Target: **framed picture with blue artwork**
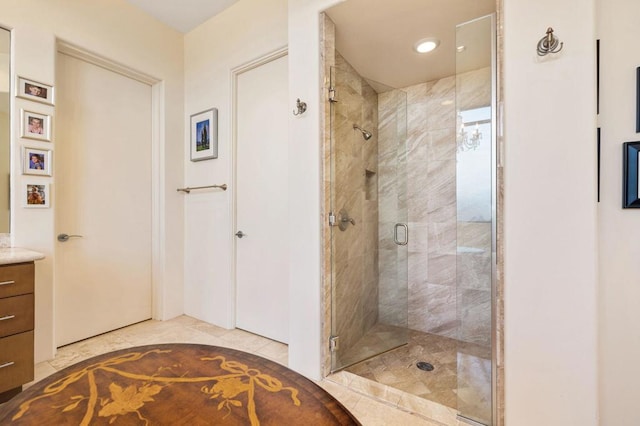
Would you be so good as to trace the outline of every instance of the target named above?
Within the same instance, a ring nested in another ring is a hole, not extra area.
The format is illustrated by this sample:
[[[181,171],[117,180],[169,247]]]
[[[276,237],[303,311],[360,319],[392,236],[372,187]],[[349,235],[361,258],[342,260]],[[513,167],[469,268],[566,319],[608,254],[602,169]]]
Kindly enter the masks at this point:
[[[191,161],[198,161],[210,159],[214,159],[218,157],[218,112],[217,107],[191,115],[190,123],[190,157]]]

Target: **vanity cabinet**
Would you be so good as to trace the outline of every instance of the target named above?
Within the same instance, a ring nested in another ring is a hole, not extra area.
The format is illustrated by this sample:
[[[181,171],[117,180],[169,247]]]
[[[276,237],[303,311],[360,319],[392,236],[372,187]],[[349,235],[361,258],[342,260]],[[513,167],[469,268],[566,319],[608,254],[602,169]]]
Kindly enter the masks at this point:
[[[34,261],[25,263],[11,264],[0,266],[0,403],[9,399],[22,390],[22,385],[33,380],[34,376]]]

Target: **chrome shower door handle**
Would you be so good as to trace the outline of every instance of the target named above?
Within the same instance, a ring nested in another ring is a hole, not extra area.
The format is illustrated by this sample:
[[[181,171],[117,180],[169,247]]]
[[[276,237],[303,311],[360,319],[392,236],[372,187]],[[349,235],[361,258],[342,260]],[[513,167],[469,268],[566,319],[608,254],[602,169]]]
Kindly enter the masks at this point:
[[[406,224],[402,223],[396,223],[394,227],[394,240],[395,244],[402,246],[404,246],[408,244],[408,227]],[[400,227],[404,228],[404,237],[403,241],[400,241],[398,237],[398,230]]]

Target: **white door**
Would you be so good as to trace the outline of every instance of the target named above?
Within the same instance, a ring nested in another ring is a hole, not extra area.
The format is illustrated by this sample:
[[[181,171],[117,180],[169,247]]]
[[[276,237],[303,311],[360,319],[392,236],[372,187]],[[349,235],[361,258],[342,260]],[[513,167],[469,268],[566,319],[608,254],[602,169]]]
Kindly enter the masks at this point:
[[[236,327],[282,342],[288,342],[288,316],[289,312],[288,279],[289,204],[288,199],[288,118],[290,113],[288,103],[288,60],[284,56],[239,74],[237,78],[236,165],[236,231],[244,233],[243,237],[236,237]]]
[[[150,318],[151,310],[151,86],[70,56],[60,53],[57,58],[55,182],[55,200],[56,234],[82,235],[64,242],[56,241],[55,260],[55,316],[56,344],[60,346]]]

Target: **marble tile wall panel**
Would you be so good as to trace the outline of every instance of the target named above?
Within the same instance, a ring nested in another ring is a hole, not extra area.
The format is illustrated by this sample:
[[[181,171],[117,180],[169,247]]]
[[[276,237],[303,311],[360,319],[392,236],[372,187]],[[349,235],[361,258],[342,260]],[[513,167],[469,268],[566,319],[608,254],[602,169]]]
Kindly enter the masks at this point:
[[[379,226],[378,230],[379,240],[379,296],[378,317],[380,322],[384,324],[406,326],[407,310],[406,288],[398,283],[403,278],[398,276],[398,262],[400,261],[398,247],[394,242],[393,236],[395,224],[401,221],[402,211],[406,206],[406,176],[400,173],[399,144],[404,144],[407,138],[401,139],[406,133],[406,121],[405,104],[406,94],[395,90],[379,94],[378,99],[378,198]]]
[[[411,227],[408,251],[409,328],[454,337],[459,334],[461,322],[457,314],[458,293],[456,287],[459,282],[464,289],[479,290],[491,282],[486,277],[487,263],[476,255],[463,257],[457,263],[456,250],[458,243],[456,192],[456,100],[456,91],[464,96],[462,108],[484,105],[490,97],[490,69],[484,69],[379,94],[379,175],[380,249],[380,273],[384,275],[384,269],[390,262],[382,257],[391,255],[394,242],[383,238],[384,231],[402,216],[402,209],[406,208],[407,221]],[[486,243],[486,227],[470,225],[461,229],[463,243],[473,247]],[[398,106],[406,98],[406,174],[402,173],[403,165],[399,153],[402,108]],[[465,324],[472,324],[474,315],[484,316],[480,308],[461,304],[461,309],[469,307]],[[464,334],[477,342],[478,327]],[[381,290],[381,305],[392,306]],[[401,192],[404,187],[407,191],[405,200]],[[478,300],[467,296],[466,301]]]
[[[328,99],[320,103],[321,111],[321,127],[323,134],[322,140],[323,164],[322,170],[323,188],[322,218],[327,218],[331,209],[332,188],[331,181],[332,158],[331,151],[332,130],[331,121],[331,108]],[[323,320],[322,332],[323,342],[328,342],[331,335],[332,313],[332,295],[331,284],[334,279],[334,275],[331,263],[332,258],[331,228],[326,219],[322,221],[323,225]],[[335,66],[335,24],[322,12],[320,21],[321,43],[320,47],[322,70],[322,82],[321,93],[328,94],[330,83],[331,67]],[[323,364],[322,368],[324,376],[330,374],[331,364],[331,354],[328,349],[328,344],[322,344],[323,352],[322,356]]]
[[[377,193],[367,199],[367,185],[378,187],[377,177],[378,137],[378,101],[377,94],[369,85],[338,52],[334,52],[335,64],[333,82],[339,102],[333,105],[331,114],[333,135],[332,146],[333,171],[331,183],[332,189],[331,203],[336,214],[343,208],[356,223],[341,231],[335,226],[332,231],[333,268],[335,272],[333,303],[333,332],[340,337],[340,347],[346,350],[355,344],[378,319],[379,278],[378,273],[378,210]],[[353,129],[354,123],[371,132],[374,136],[366,142],[361,133]]]
[[[492,282],[491,235],[492,231],[490,222],[460,222],[457,227],[458,231],[457,283],[458,293],[458,310],[460,322],[459,339],[466,342],[475,343],[489,347],[491,343],[491,328],[492,324],[491,313]],[[489,67],[456,75],[457,97],[458,110],[466,110],[491,105],[491,71]]]
[[[461,321],[459,335],[460,340],[485,346],[490,346],[491,340],[491,292],[484,290],[477,290],[461,288],[459,286],[457,295],[458,301],[458,315]]]

